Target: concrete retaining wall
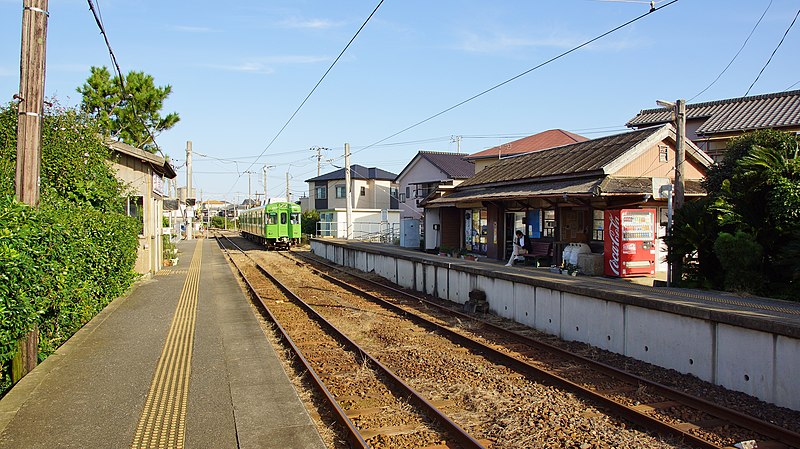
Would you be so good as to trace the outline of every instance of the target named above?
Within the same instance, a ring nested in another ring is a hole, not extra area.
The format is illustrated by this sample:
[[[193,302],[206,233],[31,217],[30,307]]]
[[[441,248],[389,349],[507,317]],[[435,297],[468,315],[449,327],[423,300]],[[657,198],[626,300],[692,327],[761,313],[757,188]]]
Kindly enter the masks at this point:
[[[378,248],[371,250],[344,246],[331,241],[313,240],[311,246],[314,253],[338,264],[377,274],[391,282],[404,287],[462,304],[468,300],[469,291],[476,289],[485,291],[491,312],[565,340],[583,342],[599,348],[688,374],[733,390],[743,392],[768,402],[800,411],[800,387],[796,379],[800,368],[800,336],[795,328],[783,333],[758,328],[757,320],[753,328],[727,323],[721,316],[708,317],[709,312],[674,303],[665,304],[623,292],[609,292],[572,285],[569,279],[557,283],[488,269],[472,262],[459,262],[455,259],[427,258],[422,255],[404,257]]]

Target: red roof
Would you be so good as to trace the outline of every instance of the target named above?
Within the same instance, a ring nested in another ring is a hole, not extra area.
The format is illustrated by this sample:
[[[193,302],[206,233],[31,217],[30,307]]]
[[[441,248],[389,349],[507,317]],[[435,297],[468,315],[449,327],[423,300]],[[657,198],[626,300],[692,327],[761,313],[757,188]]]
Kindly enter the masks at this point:
[[[489,158],[505,157],[505,156],[531,152],[575,143],[587,141],[588,138],[560,129],[552,129],[530,136],[469,155],[464,159],[471,160]]]

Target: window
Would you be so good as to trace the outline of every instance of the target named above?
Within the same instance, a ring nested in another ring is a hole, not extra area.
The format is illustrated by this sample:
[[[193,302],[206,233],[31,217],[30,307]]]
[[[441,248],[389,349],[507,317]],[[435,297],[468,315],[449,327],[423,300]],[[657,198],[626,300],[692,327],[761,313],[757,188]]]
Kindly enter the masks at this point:
[[[139,227],[138,234],[144,234],[143,200],[143,196],[132,196],[127,198],[125,208],[126,215],[138,219],[139,223]]]
[[[405,203],[406,197],[405,193],[400,193],[399,196],[399,201]]]
[[[287,223],[287,213],[285,212],[281,212],[280,215],[280,224],[282,225],[286,225]]]
[[[365,186],[361,186],[360,189],[360,196],[365,196],[366,194],[366,188]]]
[[[542,237],[554,237],[555,232],[555,210],[551,209],[549,210],[544,210],[544,225],[542,231]]]
[[[316,187],[315,192],[316,190],[316,199],[327,199],[327,187],[323,186],[318,186],[320,187]]]
[[[268,218],[268,223],[266,224],[272,225],[277,224],[277,213],[273,212],[270,212]]]
[[[345,198],[346,196],[346,192],[345,185],[336,185],[335,188],[335,197],[340,199],[341,198]]]
[[[593,210],[592,239],[601,241],[604,240],[604,210]]]
[[[411,186],[406,186],[405,191],[405,197],[407,198],[411,198],[410,187]]]
[[[300,224],[300,214],[295,212],[291,213],[291,224]]]
[[[668,146],[663,145],[659,145],[659,162],[668,162],[669,148]]]
[[[398,188],[394,187],[390,187],[390,199],[397,199],[402,197],[402,194],[399,195],[398,192]],[[398,201],[403,201],[403,199],[401,199]]]

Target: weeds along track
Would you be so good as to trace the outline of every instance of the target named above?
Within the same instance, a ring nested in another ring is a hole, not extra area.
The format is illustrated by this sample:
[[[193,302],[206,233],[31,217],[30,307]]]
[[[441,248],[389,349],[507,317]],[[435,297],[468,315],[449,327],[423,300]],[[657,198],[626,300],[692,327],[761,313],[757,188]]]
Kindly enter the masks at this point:
[[[382,327],[389,327],[388,312],[401,317],[406,323],[410,318],[417,327],[411,334],[438,334],[455,343],[458,347],[448,349],[444,343],[433,342],[434,353],[416,353],[410,339],[401,339],[402,332],[387,336],[366,331],[372,326],[365,320],[361,331],[366,339],[387,340],[386,348],[367,345],[389,366],[398,366],[398,373],[407,377],[412,384],[417,385],[418,372],[406,372],[412,369],[421,372],[440,354],[460,350],[482,355],[485,361],[509,368],[506,379],[522,376],[528,379],[538,379],[587,400],[584,416],[593,416],[592,408],[597,407],[605,414],[633,423],[642,428],[691,447],[731,447],[735,442],[754,441],[761,448],[779,448],[800,447],[800,435],[789,428],[794,422],[787,422],[785,427],[629,373],[478,319],[474,316],[456,312],[450,306],[389,286],[386,280],[357,275],[317,258],[310,258],[306,255],[304,259],[312,270],[332,282],[339,282],[340,287],[363,298],[366,302],[351,301],[350,307],[373,314],[366,319],[380,319]],[[500,437],[489,429],[502,428],[501,435],[509,431],[508,421],[524,421],[525,412],[515,419],[506,416],[498,421],[484,421],[485,438],[503,442],[502,447],[525,447]],[[473,370],[472,380],[490,385],[489,371]],[[542,421],[552,417],[551,413],[528,418],[528,424],[535,423],[535,428],[546,428]],[[448,383],[460,375],[453,373],[447,379],[433,378],[432,382]],[[405,359],[396,360],[395,352],[407,352]],[[577,423],[568,420],[565,427],[573,430]],[[426,393],[431,386],[419,385],[418,389]],[[391,345],[403,344],[407,347],[399,351]],[[506,410],[526,410],[510,404]],[[596,441],[585,441],[586,447],[595,447]],[[304,253],[294,252],[290,255],[295,260]],[[469,378],[471,366],[465,365],[464,370]],[[565,429],[554,429],[556,435],[561,435]],[[504,376],[501,369],[496,375]]]
[[[327,397],[342,427],[341,431],[352,447],[393,448],[447,447],[460,448],[479,448],[486,447],[459,428],[440,413],[432,404],[421,398],[411,389],[357,345],[352,342],[292,292],[296,284],[284,285],[245,253],[237,248],[231,240],[218,239],[263,310],[280,330],[286,343],[293,348],[296,357],[303,363],[322,394]],[[294,272],[280,277],[303,279]]]

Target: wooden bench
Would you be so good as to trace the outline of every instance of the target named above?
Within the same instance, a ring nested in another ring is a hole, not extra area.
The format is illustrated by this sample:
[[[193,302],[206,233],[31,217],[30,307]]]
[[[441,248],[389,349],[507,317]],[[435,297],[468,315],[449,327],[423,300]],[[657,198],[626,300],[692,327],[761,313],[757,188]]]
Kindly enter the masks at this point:
[[[553,245],[549,242],[530,242],[531,249],[527,254],[523,254],[525,264],[537,267],[550,265],[552,261],[553,251]]]

